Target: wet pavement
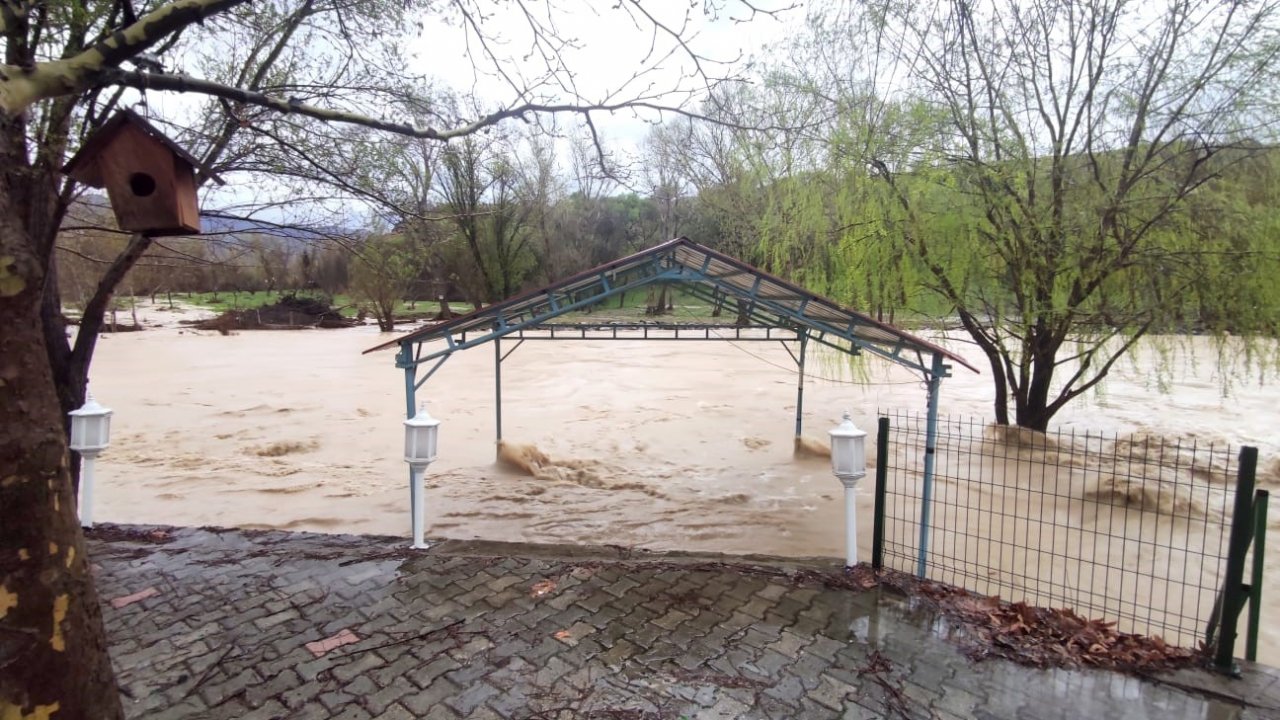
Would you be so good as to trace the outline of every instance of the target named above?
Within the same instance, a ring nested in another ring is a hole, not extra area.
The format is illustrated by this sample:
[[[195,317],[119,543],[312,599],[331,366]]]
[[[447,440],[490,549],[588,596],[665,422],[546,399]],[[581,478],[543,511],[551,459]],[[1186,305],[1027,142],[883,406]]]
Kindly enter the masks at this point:
[[[835,564],[634,552],[629,550],[446,541],[425,552],[407,551],[403,538],[104,526],[89,541],[114,661],[128,714],[135,718],[832,718],[969,719],[1137,718],[1226,720],[1280,717],[1280,673],[1251,665],[1241,681],[1189,670],[1153,679],[1104,671],[1028,669],[1002,660],[969,661],[951,639],[949,623],[888,592],[833,589],[822,578]]]

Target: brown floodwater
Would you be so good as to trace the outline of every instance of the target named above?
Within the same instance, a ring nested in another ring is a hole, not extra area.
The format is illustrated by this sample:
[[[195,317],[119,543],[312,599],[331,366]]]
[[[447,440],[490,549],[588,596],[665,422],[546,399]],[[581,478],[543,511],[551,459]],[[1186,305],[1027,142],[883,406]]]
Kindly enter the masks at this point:
[[[492,354],[487,347],[457,353],[419,393],[441,424],[439,459],[428,469],[428,537],[617,544],[650,548],[839,557],[843,552],[842,489],[819,450],[846,408],[861,428],[873,432],[877,408],[924,411],[925,389],[910,372],[873,360],[854,373],[838,357],[813,356],[805,394],[805,453],[793,448],[796,365],[779,343],[526,342],[503,364],[504,462],[495,461]],[[95,517],[102,521],[409,535],[407,471],[402,459],[403,379],[389,351],[364,356],[360,352],[389,338],[373,329],[241,332],[228,336],[173,327],[173,313],[149,311],[143,322],[164,319],[166,327],[103,337],[95,361],[91,387],[99,401],[115,410],[112,447],[99,459]],[[1260,446],[1265,478],[1278,468],[1276,393],[1251,373],[1246,384],[1223,397],[1219,356],[1206,340],[1193,337],[1171,355],[1150,343],[1114,370],[1102,393],[1091,394],[1059,414],[1057,425],[1098,432],[1136,432]],[[989,377],[960,369],[942,385],[941,412],[991,417]],[[1263,661],[1280,665],[1280,609],[1280,553],[1272,552],[1264,597]],[[871,490],[859,488],[860,553],[870,558]],[[972,347],[954,345],[972,358]]]

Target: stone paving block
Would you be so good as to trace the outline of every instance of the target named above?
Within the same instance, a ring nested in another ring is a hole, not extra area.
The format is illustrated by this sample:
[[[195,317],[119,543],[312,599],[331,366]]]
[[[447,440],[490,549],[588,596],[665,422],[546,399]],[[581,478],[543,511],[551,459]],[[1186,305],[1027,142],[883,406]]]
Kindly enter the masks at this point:
[[[316,679],[322,673],[326,673],[334,667],[334,656],[326,656],[326,657],[299,663],[295,666],[295,670],[304,681],[308,681]]]
[[[336,711],[334,715],[331,716],[332,720],[370,720],[372,716],[365,710],[353,703],[345,706]]]
[[[620,667],[627,661],[637,654],[641,650],[638,646],[624,638],[618,641],[608,650],[600,655],[597,659],[601,662],[610,667]]]
[[[242,693],[250,686],[260,683],[262,679],[251,669],[245,669],[219,682],[207,683],[200,689],[200,695],[208,705],[213,706],[223,703],[228,699]]]
[[[775,651],[785,656],[794,658],[799,656],[801,650],[809,644],[810,640],[808,639],[787,631],[782,631],[779,635],[778,639],[766,645],[767,648]]]
[[[289,709],[296,710],[313,702],[324,688],[322,684],[314,680],[311,680],[286,690],[280,694],[280,700]]]
[[[385,660],[374,652],[362,652],[348,660],[346,656],[334,660],[330,674],[337,680],[344,683],[349,682],[354,678],[369,672],[386,664]]]
[[[559,657],[550,657],[542,666],[535,665],[538,669],[532,683],[537,687],[546,688],[553,687],[563,676],[572,671],[574,667],[565,662]]]
[[[397,704],[392,704],[386,708],[383,712],[375,717],[374,720],[417,720],[418,717],[401,705]]]
[[[494,663],[494,669],[487,677],[487,681],[491,684],[505,692],[518,691],[522,688],[529,685],[536,669],[518,656],[512,656],[507,660]]]
[[[421,665],[421,661],[415,656],[400,649],[400,654],[386,664],[373,670],[369,674],[370,678],[380,687],[385,687],[398,679],[407,677],[410,672]]]
[[[398,701],[407,694],[417,692],[418,688],[408,680],[402,677],[397,677],[380,689],[363,696],[365,708],[373,715],[380,715],[393,703]]]
[[[758,655],[749,665],[756,669],[764,675],[771,678],[778,677],[781,673],[782,669],[787,668],[791,663],[791,659],[772,650],[765,650]]]
[[[443,703],[447,699],[455,696],[460,692],[460,688],[444,677],[439,677],[427,687],[413,693],[408,693],[400,699],[400,703],[409,710],[419,717],[457,717],[456,713]]]
[[[343,690],[338,690],[330,689],[317,695],[318,702],[330,710],[335,712],[349,705],[356,703],[359,699],[348,693]]]
[[[851,702],[846,704],[844,711],[841,715],[842,720],[882,720],[892,716],[881,708],[873,708],[866,705],[861,701]]]
[[[463,664],[456,669],[448,672],[445,675],[450,681],[462,688],[466,688],[488,673],[490,669],[486,663],[479,662],[468,664]]]
[[[288,711],[279,701],[272,699],[256,709],[249,712],[242,716],[242,720],[276,720],[288,717]]]
[[[811,654],[802,650],[800,656],[790,665],[789,672],[797,676],[808,690],[812,690],[817,686],[820,675],[831,666],[830,662],[816,655]]]
[[[494,711],[499,716],[504,718],[527,717],[530,703],[529,699],[520,688],[512,690],[504,690],[487,701],[488,708]]]
[[[493,647],[493,642],[486,637],[481,636],[477,636],[469,639],[449,652],[449,655],[460,663],[464,664],[468,663],[472,659]]]
[[[361,675],[342,687],[342,691],[357,698],[365,698],[378,691],[378,687],[367,675]]]
[[[674,631],[676,627],[683,622],[692,618],[690,614],[678,609],[671,609],[660,617],[653,620],[652,624],[667,631]]]
[[[500,694],[499,690],[484,682],[475,682],[460,693],[447,698],[443,701],[464,717],[470,717],[474,711],[488,700]]]
[[[606,592],[612,595],[616,598],[621,598],[628,597],[632,591],[640,586],[640,582],[631,577],[627,576],[611,582],[603,588]]]
[[[807,692],[806,697],[832,710],[838,711],[842,710],[850,698],[859,693],[859,687],[824,674],[819,677],[817,687]]]
[[[765,690],[765,694],[793,706],[797,705],[801,698],[805,696],[806,691],[799,678],[792,675],[784,675],[773,684]]]
[[[269,700],[273,701],[279,696],[291,689],[302,684],[297,672],[287,669],[262,683],[254,685],[246,689],[244,696],[245,703],[252,707],[265,706]]]
[[[824,720],[830,718],[839,718],[842,714],[842,712],[832,710],[808,698],[803,698],[799,704],[799,711],[795,717],[800,717],[815,720]],[[922,716],[931,720],[937,720],[939,719]]]
[[[751,705],[720,694],[712,706],[700,709],[693,713],[690,717],[694,720],[716,720],[749,718],[753,717]]]

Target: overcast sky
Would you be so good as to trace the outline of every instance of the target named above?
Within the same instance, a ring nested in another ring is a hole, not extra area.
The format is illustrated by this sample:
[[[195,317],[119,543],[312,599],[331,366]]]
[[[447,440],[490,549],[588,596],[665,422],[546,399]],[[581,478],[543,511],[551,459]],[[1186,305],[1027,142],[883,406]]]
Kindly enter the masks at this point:
[[[579,97],[550,85],[540,86],[538,99],[563,103],[604,101],[612,94],[615,102],[672,90],[697,90],[705,82],[694,75],[694,60],[673,38],[642,17],[632,18],[617,0],[535,0],[528,5],[543,14],[536,18],[576,46],[561,51]],[[489,1],[487,15],[474,17],[500,61],[497,65],[476,42],[476,35],[456,18],[428,17],[422,29],[406,35],[405,46],[410,59],[410,70],[431,77],[435,83],[477,103],[482,113],[513,104],[518,95],[514,88],[546,74],[546,65],[535,58],[526,60],[531,44],[530,24],[515,2]],[[768,48],[785,40],[804,20],[804,4],[785,0],[755,0],[758,8],[778,11],[775,15],[755,14],[736,0],[714,0],[723,7],[705,9],[703,0],[645,0],[642,7],[668,28],[678,32],[690,51],[706,59],[706,74],[720,76],[744,74],[748,62],[765,54]],[[657,113],[626,111],[592,116],[606,147],[612,152],[635,156]],[[206,188],[205,207],[251,204],[269,198],[284,199],[289,191],[236,178],[225,189]],[[150,112],[177,123],[198,110],[203,99],[193,95],[150,93]],[[576,116],[542,120],[566,134],[586,133]],[[653,99],[660,104],[697,104],[686,95],[671,93]],[[285,220],[279,208],[263,216],[272,220]],[[640,69],[646,73],[640,82],[624,86]],[[361,208],[345,207],[337,213],[363,215]],[[567,157],[567,145],[561,144],[562,156]]]
[[[643,17],[632,18],[623,8],[623,3],[564,0],[538,19],[554,26],[562,38],[572,38],[579,47],[562,53],[582,100],[597,101],[616,91],[616,99],[629,99],[653,89],[696,89],[702,81],[692,76],[695,66],[688,53],[676,47],[675,40],[660,30],[656,33]],[[642,6],[670,30],[685,29],[681,36],[694,52],[724,64],[707,63],[707,73],[725,75],[739,72],[749,59],[760,56],[768,46],[781,42],[804,17],[804,7],[787,0],[764,0],[756,6],[772,10],[795,7],[772,16],[761,13],[752,18],[750,10],[734,0],[718,0],[725,7],[705,12],[701,0],[648,0]],[[487,109],[510,103],[516,94],[509,82],[498,75],[471,33],[437,18],[427,25],[423,35],[409,41],[413,69],[436,78],[459,93],[474,97]],[[480,22],[483,31],[497,41],[490,46],[504,57],[502,68],[517,84],[537,76],[545,67],[536,60],[523,60],[532,43],[528,20],[514,9],[515,3],[507,3]],[[597,129],[616,145],[625,148],[636,146],[649,127],[632,112],[597,115]],[[619,93],[618,88],[642,68],[647,75]],[[562,102],[575,99],[548,87]],[[668,94],[664,101],[677,104],[679,95]],[[545,12],[546,3],[532,3]]]

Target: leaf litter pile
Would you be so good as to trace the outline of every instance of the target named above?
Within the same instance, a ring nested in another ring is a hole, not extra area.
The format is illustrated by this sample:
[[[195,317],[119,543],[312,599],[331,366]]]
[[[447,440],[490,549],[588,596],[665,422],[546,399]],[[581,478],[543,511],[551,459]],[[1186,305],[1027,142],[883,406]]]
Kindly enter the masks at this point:
[[[1046,608],[975,594],[953,586],[890,570],[879,572],[879,584],[902,594],[925,601],[942,615],[963,626],[965,638],[961,642],[965,654],[972,660],[998,657],[1037,667],[1093,667],[1135,672],[1166,670],[1204,664],[1206,650],[1171,646],[1158,637],[1119,632],[1114,622],[1086,618],[1067,608]],[[875,575],[874,571],[861,565],[850,572]]]

